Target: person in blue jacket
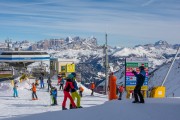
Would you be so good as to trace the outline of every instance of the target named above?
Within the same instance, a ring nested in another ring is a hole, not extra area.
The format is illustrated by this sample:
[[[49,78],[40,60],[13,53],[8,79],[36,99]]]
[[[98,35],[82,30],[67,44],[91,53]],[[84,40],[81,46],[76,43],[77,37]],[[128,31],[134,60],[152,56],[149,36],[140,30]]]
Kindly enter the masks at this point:
[[[141,92],[141,87],[142,87],[145,80],[146,74],[145,70],[143,69],[145,69],[144,66],[140,66],[139,69],[140,69],[140,73],[138,75],[137,72],[133,70],[132,73],[135,75],[136,79],[136,85],[134,91],[134,95],[135,101],[134,99],[133,103],[144,103],[145,102],[143,96]]]
[[[44,88],[44,77],[43,76],[45,75],[41,74],[40,78],[39,76],[40,82],[40,88]]]
[[[57,88],[55,87],[51,87],[51,92],[52,100],[52,104],[50,105],[57,105]]]

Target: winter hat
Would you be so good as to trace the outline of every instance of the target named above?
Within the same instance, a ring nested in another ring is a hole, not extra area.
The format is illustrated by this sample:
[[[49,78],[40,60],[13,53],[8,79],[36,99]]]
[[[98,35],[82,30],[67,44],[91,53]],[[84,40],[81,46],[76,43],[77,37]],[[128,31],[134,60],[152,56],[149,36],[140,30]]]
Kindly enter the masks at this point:
[[[145,69],[144,66],[140,66],[139,68],[140,70],[144,70]]]
[[[76,73],[74,72],[72,73],[71,74],[75,77],[76,77]]]
[[[73,79],[74,77],[74,75],[70,74],[68,76],[69,79]]]

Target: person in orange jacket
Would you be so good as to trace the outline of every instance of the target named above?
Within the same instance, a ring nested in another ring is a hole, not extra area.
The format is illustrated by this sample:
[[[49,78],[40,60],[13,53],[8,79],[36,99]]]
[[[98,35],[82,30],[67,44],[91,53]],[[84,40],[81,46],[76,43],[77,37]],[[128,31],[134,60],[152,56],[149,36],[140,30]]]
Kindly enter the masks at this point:
[[[32,100],[38,100],[38,98],[36,94],[36,86],[33,82],[32,84],[32,89],[31,87],[32,93]],[[35,97],[36,97],[36,98],[35,99]]]
[[[119,96],[118,100],[122,100],[122,95],[124,91],[124,89],[123,85],[121,85],[118,90],[119,90]]]
[[[95,85],[93,81],[90,86],[90,88],[92,92],[91,91],[91,96],[95,95],[94,94],[93,95],[95,87]]]
[[[79,89],[79,93],[82,98],[82,93],[84,90],[82,86],[80,86]]]

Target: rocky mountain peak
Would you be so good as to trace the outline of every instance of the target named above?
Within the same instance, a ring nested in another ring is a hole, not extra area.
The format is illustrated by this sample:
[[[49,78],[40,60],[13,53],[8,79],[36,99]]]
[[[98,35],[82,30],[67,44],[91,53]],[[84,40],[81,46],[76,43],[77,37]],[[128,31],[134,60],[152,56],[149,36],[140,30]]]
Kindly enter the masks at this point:
[[[167,41],[160,40],[156,42],[155,43],[154,45],[156,46],[163,47],[168,47],[172,46],[168,44]]]

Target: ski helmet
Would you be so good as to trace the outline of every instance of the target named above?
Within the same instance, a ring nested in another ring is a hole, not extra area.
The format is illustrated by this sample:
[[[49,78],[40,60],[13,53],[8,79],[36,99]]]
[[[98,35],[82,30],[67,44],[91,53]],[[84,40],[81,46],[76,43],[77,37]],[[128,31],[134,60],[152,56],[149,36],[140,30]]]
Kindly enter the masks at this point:
[[[72,73],[71,74],[75,77],[76,77],[76,73],[74,72]]]

